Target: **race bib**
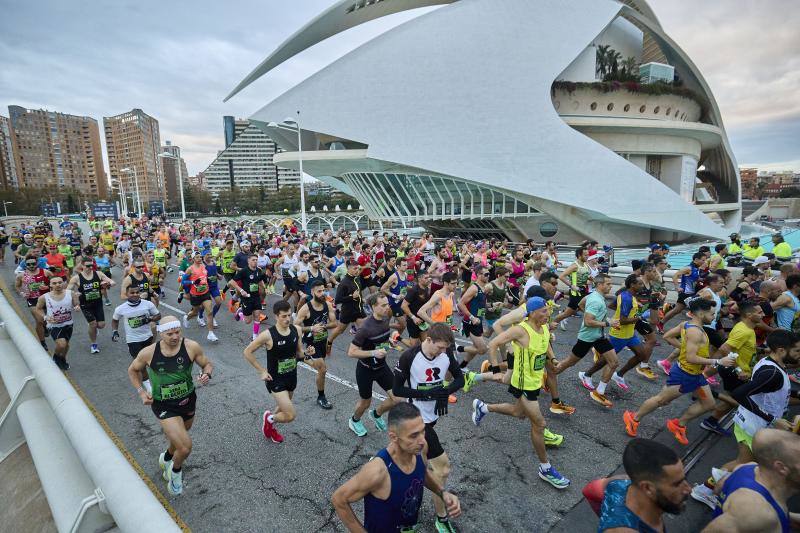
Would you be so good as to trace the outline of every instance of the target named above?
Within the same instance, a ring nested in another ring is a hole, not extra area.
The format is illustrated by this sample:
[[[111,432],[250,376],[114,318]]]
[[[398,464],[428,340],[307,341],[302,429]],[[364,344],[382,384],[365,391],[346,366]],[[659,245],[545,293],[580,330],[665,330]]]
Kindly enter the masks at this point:
[[[322,332],[316,333],[313,336],[313,340],[315,343],[323,341],[327,339],[328,337],[328,332],[325,328]]]
[[[421,331],[425,331],[429,329],[429,324],[426,322],[421,322],[418,328]]]
[[[148,317],[145,315],[139,315],[141,316],[128,317],[127,322],[129,327],[133,329],[139,328],[145,325],[148,321]]]
[[[278,374],[284,374],[296,371],[297,361],[294,357],[290,359],[278,360]]]
[[[477,313],[477,317],[482,318],[485,316],[485,308],[480,308]]]
[[[92,290],[85,292],[85,299],[87,302],[97,300],[101,298],[101,292],[98,290]]]
[[[541,370],[545,367],[546,359],[546,353],[544,353],[537,356],[536,357],[534,363],[534,370],[537,371]]]
[[[257,293],[259,289],[258,283],[250,283],[249,288],[250,286],[249,291],[252,295],[252,293]]]
[[[189,385],[186,381],[167,385],[163,385],[160,387],[161,395],[162,400],[170,400],[180,398],[187,395],[189,392]]]

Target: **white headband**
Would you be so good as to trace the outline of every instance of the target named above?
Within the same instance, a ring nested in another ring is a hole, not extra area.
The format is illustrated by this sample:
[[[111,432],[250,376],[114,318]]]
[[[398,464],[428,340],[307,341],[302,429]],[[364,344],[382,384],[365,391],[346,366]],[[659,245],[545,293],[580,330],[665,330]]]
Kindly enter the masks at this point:
[[[181,325],[180,321],[174,320],[176,321],[171,321],[157,326],[157,331],[159,333],[174,329],[180,329]]]

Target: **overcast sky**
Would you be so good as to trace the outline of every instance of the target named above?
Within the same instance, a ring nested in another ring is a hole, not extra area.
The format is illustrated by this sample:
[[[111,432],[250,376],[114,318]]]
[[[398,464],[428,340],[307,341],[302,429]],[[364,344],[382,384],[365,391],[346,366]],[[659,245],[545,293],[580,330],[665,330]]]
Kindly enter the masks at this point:
[[[77,2],[58,0],[0,0],[0,114],[6,115],[8,104],[92,116],[97,120],[138,107],[159,120],[162,142],[170,140],[181,147],[191,175],[203,170],[223,146],[222,115],[247,117],[278,95],[357,46],[424,11],[395,15],[354,29],[314,47],[265,76],[224,105],[221,100],[252,69],[291,34],[335,0],[238,0],[234,2],[174,0],[170,2],[115,0]],[[717,99],[738,163],[774,170],[788,168],[800,171],[800,13],[799,0],[649,0],[663,26],[700,68]]]

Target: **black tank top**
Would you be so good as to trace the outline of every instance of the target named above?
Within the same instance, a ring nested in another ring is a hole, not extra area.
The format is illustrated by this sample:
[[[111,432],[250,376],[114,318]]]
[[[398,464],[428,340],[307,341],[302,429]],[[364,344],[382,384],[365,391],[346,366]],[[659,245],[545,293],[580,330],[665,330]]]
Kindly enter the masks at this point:
[[[328,325],[329,311],[328,303],[326,300],[323,304],[323,309],[319,311],[315,309],[311,301],[307,305],[310,313],[308,318],[303,321],[303,325],[307,328],[316,324]],[[304,340],[307,345],[316,344],[320,344],[326,342],[328,337],[328,330],[324,329],[322,332],[315,334],[310,332],[304,333]]]
[[[322,269],[318,270],[318,274],[316,276],[312,275],[310,268],[307,272],[307,281],[304,288],[306,293],[310,295],[311,293],[311,288],[315,281],[319,280],[324,282],[324,277],[322,273]]]
[[[140,280],[136,278],[133,274],[130,274],[129,277],[131,281],[131,286],[138,287],[140,288],[140,295],[142,299],[150,300],[150,284],[148,276],[142,272],[142,279]]]
[[[99,275],[93,271],[92,276],[88,281],[82,274],[78,274],[79,280],[78,287],[80,306],[91,305],[99,301],[102,298]]]
[[[290,325],[290,330],[288,335],[283,335],[278,332],[276,326],[269,327],[269,331],[272,339],[272,348],[267,351],[267,369],[274,379],[279,376],[295,373],[297,360],[296,358],[298,337],[297,329],[294,325]]]

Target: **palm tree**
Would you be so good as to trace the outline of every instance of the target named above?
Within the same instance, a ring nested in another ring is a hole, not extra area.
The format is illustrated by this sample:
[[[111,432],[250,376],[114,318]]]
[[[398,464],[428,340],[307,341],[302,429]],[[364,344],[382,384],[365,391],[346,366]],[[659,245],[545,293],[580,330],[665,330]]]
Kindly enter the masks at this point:
[[[622,75],[626,80],[624,81],[635,81],[639,79],[638,71],[639,67],[638,63],[635,57],[629,55],[622,63]]]
[[[609,62],[608,60],[610,45],[598,45],[596,51],[596,73],[599,75],[600,79],[604,79],[608,73]]]
[[[619,79],[619,69],[620,61],[622,58],[622,54],[615,50],[610,49],[607,56],[608,66],[608,73],[604,79],[609,78],[606,81]]]

